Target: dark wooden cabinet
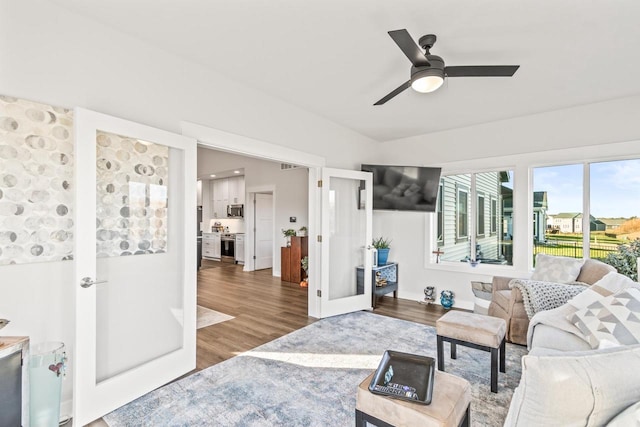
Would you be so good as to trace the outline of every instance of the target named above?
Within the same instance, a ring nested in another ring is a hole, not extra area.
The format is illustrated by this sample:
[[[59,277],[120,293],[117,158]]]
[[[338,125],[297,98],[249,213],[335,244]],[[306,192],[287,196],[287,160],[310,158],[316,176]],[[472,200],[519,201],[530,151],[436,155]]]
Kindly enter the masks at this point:
[[[27,389],[25,385],[28,379],[22,359],[27,358],[29,337],[0,337],[0,426],[15,426],[28,425],[28,400],[26,396]]]
[[[306,276],[301,264],[301,260],[308,255],[308,236],[301,237],[297,236],[291,236],[291,247],[281,247],[281,280],[296,283],[300,283]]]

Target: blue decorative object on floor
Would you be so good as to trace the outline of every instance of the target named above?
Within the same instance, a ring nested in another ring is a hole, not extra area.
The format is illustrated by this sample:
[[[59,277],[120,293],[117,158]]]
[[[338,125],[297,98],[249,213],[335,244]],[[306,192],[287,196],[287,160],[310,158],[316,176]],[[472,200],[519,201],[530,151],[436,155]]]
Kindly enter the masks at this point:
[[[443,290],[441,293],[441,304],[445,309],[449,309],[453,306],[454,302],[454,294],[452,291],[448,290]]]
[[[270,426],[355,426],[356,391],[359,383],[377,368],[385,350],[389,349],[403,352],[435,357],[436,349],[435,328],[420,324],[364,312],[358,312],[324,319],[235,357],[153,391],[103,417],[110,427],[131,426],[236,426],[241,427]],[[499,393],[486,392],[489,379],[490,354],[462,347],[457,348],[459,362],[447,367],[447,372],[466,378],[472,384],[472,426],[503,426],[513,391],[519,382],[521,371],[521,357],[527,352],[525,347],[507,344],[507,373],[499,375]]]

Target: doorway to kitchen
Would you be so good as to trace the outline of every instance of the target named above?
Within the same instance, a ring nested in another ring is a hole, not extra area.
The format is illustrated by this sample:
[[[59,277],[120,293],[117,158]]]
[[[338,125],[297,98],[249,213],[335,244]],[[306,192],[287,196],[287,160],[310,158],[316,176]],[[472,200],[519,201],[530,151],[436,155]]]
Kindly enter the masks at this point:
[[[254,243],[253,247],[254,259],[254,270],[259,270],[272,268],[273,262],[273,209],[274,205],[273,200],[273,193],[253,193],[254,201]]]

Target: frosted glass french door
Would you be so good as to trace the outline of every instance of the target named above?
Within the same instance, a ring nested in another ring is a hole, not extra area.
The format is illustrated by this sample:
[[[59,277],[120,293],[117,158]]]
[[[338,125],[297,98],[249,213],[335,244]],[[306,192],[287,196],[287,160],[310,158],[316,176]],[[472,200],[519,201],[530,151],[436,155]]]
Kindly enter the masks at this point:
[[[75,291],[75,340],[72,360],[74,384],[74,425],[84,425],[195,368],[196,328],[196,205],[196,140],[84,109],[75,109],[76,147],[76,206]]]
[[[372,236],[372,174],[368,172],[323,168],[322,173],[322,214],[321,297],[320,316],[325,317],[372,308],[371,292],[372,250],[371,246]],[[364,276],[358,281],[357,267],[364,269]]]

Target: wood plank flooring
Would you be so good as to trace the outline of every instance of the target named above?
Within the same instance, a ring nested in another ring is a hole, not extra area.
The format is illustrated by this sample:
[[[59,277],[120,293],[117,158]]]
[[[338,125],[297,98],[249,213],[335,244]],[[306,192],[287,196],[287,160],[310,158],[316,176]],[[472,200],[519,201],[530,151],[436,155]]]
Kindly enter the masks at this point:
[[[281,281],[278,277],[273,277],[271,269],[252,272],[242,272],[242,266],[229,264],[214,268],[201,269],[198,273],[198,305],[212,309],[235,317],[234,319],[197,330],[197,371],[235,356],[312,323],[317,320],[307,316],[307,288],[302,288],[297,284]],[[395,299],[389,295],[379,299],[374,313],[434,326],[436,321],[445,311],[438,305],[425,306],[415,301]]]

